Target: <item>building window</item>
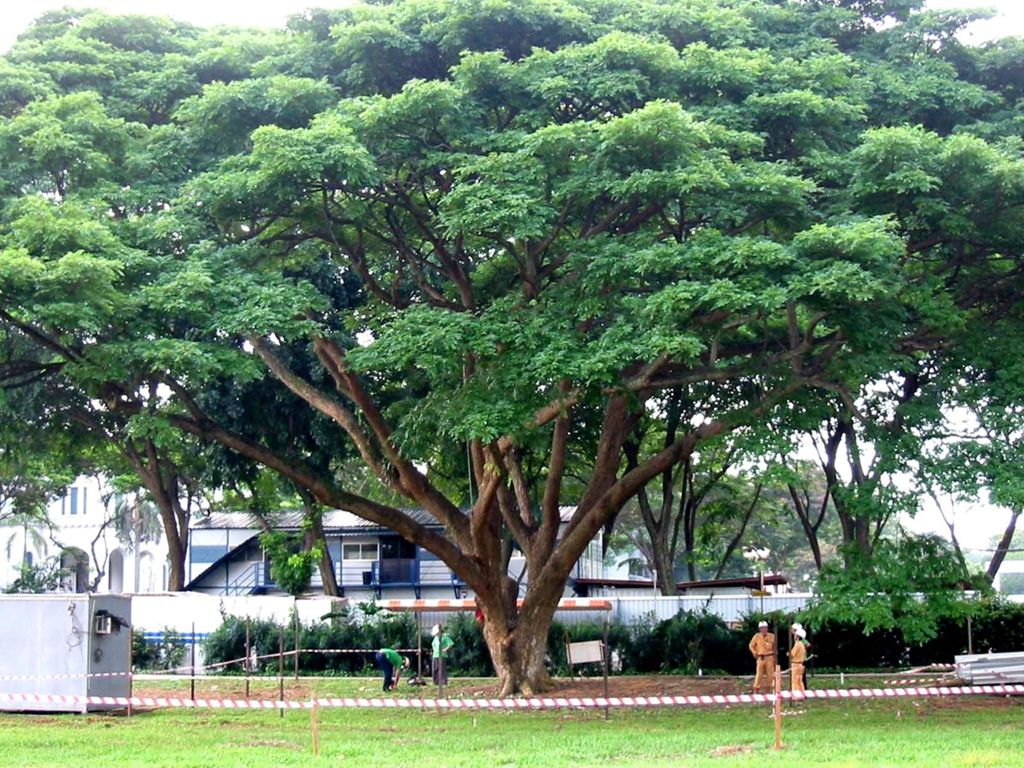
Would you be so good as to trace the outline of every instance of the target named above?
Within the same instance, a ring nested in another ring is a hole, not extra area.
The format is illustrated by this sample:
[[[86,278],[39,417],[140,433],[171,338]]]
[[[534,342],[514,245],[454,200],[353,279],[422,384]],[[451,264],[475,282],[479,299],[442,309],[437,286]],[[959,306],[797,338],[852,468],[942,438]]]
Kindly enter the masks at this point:
[[[70,514],[74,515],[78,514],[78,488],[72,487],[70,490]]]
[[[416,558],[416,545],[401,538],[396,536],[383,537],[380,541],[381,549],[381,559],[406,559],[411,560]]]
[[[342,558],[345,560],[378,560],[378,546],[376,542],[372,543],[344,543],[342,546]]]

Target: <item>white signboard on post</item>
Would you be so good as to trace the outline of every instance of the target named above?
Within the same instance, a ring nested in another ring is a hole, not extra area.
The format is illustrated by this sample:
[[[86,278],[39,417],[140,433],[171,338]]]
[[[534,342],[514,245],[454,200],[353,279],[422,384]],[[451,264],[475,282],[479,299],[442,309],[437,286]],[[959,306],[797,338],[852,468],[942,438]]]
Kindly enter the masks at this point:
[[[567,651],[568,663],[572,665],[586,663],[604,663],[603,643],[599,640],[592,641],[571,643],[567,644]]]

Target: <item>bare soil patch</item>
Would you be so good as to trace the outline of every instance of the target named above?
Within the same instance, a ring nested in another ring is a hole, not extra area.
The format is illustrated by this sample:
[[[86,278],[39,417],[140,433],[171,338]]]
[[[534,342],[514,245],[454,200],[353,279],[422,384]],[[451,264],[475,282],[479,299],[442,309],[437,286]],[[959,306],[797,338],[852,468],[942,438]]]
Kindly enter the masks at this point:
[[[690,677],[663,675],[623,676],[609,678],[608,694],[613,697],[669,696],[692,695],[721,695],[748,692],[749,688],[741,678]],[[544,695],[559,697],[603,697],[605,693],[604,678],[577,678],[573,679],[559,678],[554,681],[555,687]],[[458,687],[457,693],[466,696],[494,696],[494,685]]]
[[[717,677],[693,677],[662,675],[622,676],[609,678],[608,690],[609,696],[620,697],[735,694],[749,691],[749,682],[741,678]],[[367,678],[361,681],[355,692],[349,683],[343,694],[333,687],[331,679],[314,680],[305,678],[298,680],[286,679],[284,685],[285,700],[293,700],[342,695],[349,696],[377,697],[382,695],[379,681]],[[560,697],[601,697],[605,692],[603,678],[578,678],[556,678],[552,689],[544,695]],[[246,697],[245,681],[238,678],[203,678],[196,681],[196,697],[234,699]],[[137,680],[133,686],[133,695],[141,697],[189,697],[191,690],[189,680],[178,680],[172,688],[146,680]],[[493,681],[465,684],[455,680],[445,693],[450,697],[477,698],[496,696],[497,688]],[[251,681],[248,698],[276,699],[279,691],[277,680],[262,679]],[[435,697],[439,691],[434,685],[414,686],[403,681],[395,695],[406,697]]]
[[[709,752],[709,757],[725,757],[740,754],[748,753],[753,751],[753,747],[748,745],[724,745],[714,749]]]
[[[640,697],[742,694],[750,692],[750,677],[697,677],[670,675],[609,677],[608,692],[611,697]],[[284,680],[284,699],[291,701],[333,696],[431,698],[438,696],[438,689],[434,685],[415,686],[403,681],[396,693],[384,694],[377,678],[359,678],[354,687],[351,678],[343,683],[327,678],[316,679]],[[949,709],[984,709],[1014,707],[1024,708],[1024,697],[986,696],[907,697],[900,700],[902,713],[906,716]],[[604,680],[600,677],[555,678],[553,688],[543,695],[557,697],[601,697],[605,695]],[[203,678],[196,681],[195,698],[214,699],[240,699],[246,697],[245,680],[238,678]],[[133,695],[143,697],[190,697],[189,680],[179,680],[171,687],[146,680],[134,682]],[[453,680],[453,685],[445,691],[448,698],[489,698],[497,695],[497,687],[492,680],[466,681]],[[254,679],[250,684],[248,698],[277,700],[279,693],[278,681],[274,679]],[[860,701],[867,706],[893,701],[867,698]],[[818,700],[811,699],[799,708],[814,706]],[[814,688],[828,688],[830,684],[823,682]]]

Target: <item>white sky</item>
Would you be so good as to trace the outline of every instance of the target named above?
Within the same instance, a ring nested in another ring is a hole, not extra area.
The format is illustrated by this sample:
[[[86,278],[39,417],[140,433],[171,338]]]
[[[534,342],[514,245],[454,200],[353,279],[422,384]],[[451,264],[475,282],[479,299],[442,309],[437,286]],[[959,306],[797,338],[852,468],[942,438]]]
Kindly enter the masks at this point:
[[[168,16],[176,20],[203,26],[214,26],[223,24],[252,27],[282,27],[289,16],[312,7],[323,8],[334,8],[352,5],[350,0],[236,0],[128,0],[4,0],[0,9],[0,51],[6,51],[20,33],[26,29],[33,20],[44,12],[65,7],[78,7],[102,9],[112,13],[135,14],[151,16]]]
[[[86,0],[3,0],[0,6],[0,52],[7,50],[21,32],[43,12],[67,6],[98,8],[114,13],[130,13],[155,16],[165,16],[202,26],[225,24],[258,27],[282,27],[289,16],[311,7],[336,8],[352,4],[350,0],[205,0]],[[995,9],[1000,14],[996,19],[976,25],[966,39],[976,41],[1011,35],[1024,35],[1024,0],[929,0],[928,8],[957,8],[986,7]],[[961,508],[957,527],[962,543],[969,547],[985,547],[992,536],[1001,532],[1007,513],[979,506],[968,514],[966,509]],[[935,513],[924,512],[912,525],[915,530],[945,533],[941,518]]]
[[[159,16],[165,16],[203,26],[230,24],[242,26],[269,27],[282,26],[289,15],[300,12],[310,7],[342,7],[351,4],[349,0],[218,0],[86,0],[3,0],[0,10],[0,51],[6,51],[18,34],[25,30],[32,20],[43,12],[67,6],[99,8],[115,13],[130,13]],[[988,7],[997,9],[1001,15],[998,19],[978,26],[978,38],[986,38],[1013,35],[1024,35],[1024,0],[929,0],[929,8]]]

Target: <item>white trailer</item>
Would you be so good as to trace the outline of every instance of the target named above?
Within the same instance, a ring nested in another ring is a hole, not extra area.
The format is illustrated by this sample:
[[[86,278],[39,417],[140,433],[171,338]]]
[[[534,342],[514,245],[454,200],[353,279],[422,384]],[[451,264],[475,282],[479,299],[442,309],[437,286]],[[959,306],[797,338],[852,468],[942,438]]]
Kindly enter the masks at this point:
[[[114,705],[85,701],[83,697],[126,697],[130,695],[131,631],[131,598],[119,595],[79,594],[48,594],[44,595],[0,595],[0,695],[0,709],[13,711],[82,712],[119,708]],[[39,700],[20,699],[9,694],[29,694]],[[78,701],[62,700],[58,697],[79,697]]]

